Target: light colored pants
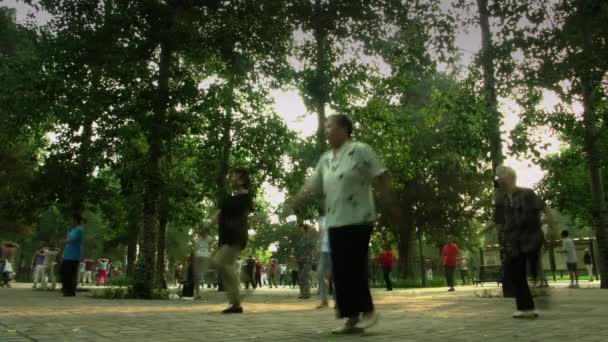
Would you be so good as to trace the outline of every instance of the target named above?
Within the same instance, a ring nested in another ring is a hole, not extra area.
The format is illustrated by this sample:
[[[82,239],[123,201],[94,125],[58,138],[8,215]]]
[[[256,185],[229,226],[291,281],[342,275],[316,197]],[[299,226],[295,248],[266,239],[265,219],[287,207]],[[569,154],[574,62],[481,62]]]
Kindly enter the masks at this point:
[[[92,271],[88,270],[86,270],[84,276],[84,283],[91,284],[92,284]]]
[[[36,265],[34,269],[33,276],[34,287],[37,283],[42,283],[43,288],[46,287],[46,266],[44,265]]]
[[[52,289],[55,289],[56,288],[56,284],[55,269],[54,271],[55,265],[47,265],[46,268],[46,274],[49,282],[51,283]]]
[[[194,272],[193,276],[194,292],[195,296],[200,293],[200,287],[201,283],[204,279],[204,276],[207,271],[210,261],[210,257],[195,256],[194,261]]]
[[[318,272],[319,282],[319,290],[322,302],[328,302],[328,288],[329,278],[331,275],[331,256],[330,252],[321,252],[320,256]]]
[[[230,304],[234,306],[240,306],[240,296],[239,292],[240,286],[239,280],[234,266],[238,257],[242,251],[238,246],[222,245],[212,258],[212,264],[218,272],[222,279],[225,291]]]
[[[590,280],[593,280],[594,279],[593,274],[593,265],[585,265],[587,270],[587,272],[590,278]]]
[[[426,276],[427,280],[433,280],[433,270],[431,269],[427,269],[426,272]]]

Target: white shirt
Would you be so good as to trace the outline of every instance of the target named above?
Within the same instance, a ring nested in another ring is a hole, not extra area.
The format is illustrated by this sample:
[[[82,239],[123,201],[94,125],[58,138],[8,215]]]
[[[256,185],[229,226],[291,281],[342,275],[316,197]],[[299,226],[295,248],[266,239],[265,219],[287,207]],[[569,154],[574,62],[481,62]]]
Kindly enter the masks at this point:
[[[314,191],[320,191],[324,197],[327,228],[331,229],[351,225],[374,223],[377,217],[373,196],[372,185],[375,178],[386,171],[376,154],[368,145],[358,142],[348,141],[336,151],[328,151],[322,155],[310,180]]]
[[[328,229],[327,231],[326,221],[325,217],[320,217],[319,220],[320,243],[320,248],[322,253],[329,253],[330,251],[329,238]]]
[[[577,261],[576,251],[574,243],[572,239],[568,237],[569,238],[566,238],[562,239],[562,246],[565,251],[566,251],[567,257],[567,262],[570,263],[576,263]]]
[[[211,241],[210,237],[206,237],[208,238],[202,238],[196,241],[195,245],[194,254],[197,257],[210,257],[210,250],[209,246]]]
[[[9,261],[8,259],[4,259],[5,263],[4,272],[10,273],[14,272],[12,265]]]

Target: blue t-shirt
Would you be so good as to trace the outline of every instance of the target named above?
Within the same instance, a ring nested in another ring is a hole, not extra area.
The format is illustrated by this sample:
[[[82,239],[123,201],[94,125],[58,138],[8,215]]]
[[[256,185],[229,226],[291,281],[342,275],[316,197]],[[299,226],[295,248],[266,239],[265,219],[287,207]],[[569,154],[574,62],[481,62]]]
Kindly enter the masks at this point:
[[[83,225],[81,224],[71,229],[67,237],[68,241],[65,246],[63,260],[79,260],[82,258],[83,252],[84,239],[83,234]]]

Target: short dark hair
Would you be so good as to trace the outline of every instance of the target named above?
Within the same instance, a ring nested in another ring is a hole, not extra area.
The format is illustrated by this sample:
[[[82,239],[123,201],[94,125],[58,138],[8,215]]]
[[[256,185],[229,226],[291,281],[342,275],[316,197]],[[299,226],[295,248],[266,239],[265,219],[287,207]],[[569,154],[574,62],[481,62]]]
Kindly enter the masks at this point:
[[[330,116],[329,115],[328,119],[334,120],[335,123],[342,128],[344,128],[347,132],[349,139],[352,135],[353,129],[353,123],[351,119],[348,115],[344,114],[335,114]]]
[[[562,238],[563,237],[567,237],[569,236],[569,232],[567,230],[563,230],[561,233]]]
[[[245,168],[241,167],[236,167],[231,170],[231,173],[234,174],[238,175],[241,180],[243,181],[243,185],[246,189],[250,190],[250,175],[249,171]]]

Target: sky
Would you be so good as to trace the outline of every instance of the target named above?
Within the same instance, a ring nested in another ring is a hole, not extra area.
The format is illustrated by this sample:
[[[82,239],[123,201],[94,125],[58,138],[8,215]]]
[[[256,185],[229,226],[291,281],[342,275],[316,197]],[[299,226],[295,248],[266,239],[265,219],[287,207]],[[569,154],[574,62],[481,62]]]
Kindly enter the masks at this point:
[[[284,120],[289,128],[303,137],[313,135],[317,128],[316,114],[308,112],[298,91],[293,89],[277,90],[272,92],[275,102],[275,110]],[[502,128],[504,142],[503,149],[506,156],[505,164],[512,166],[518,171],[518,181],[520,186],[532,187],[542,179],[544,173],[540,167],[533,165],[529,160],[510,157],[508,151],[508,134],[516,125],[519,121],[519,110],[516,104],[508,99],[501,98],[499,102],[499,110],[504,115]],[[456,45],[462,52],[461,64],[465,67],[470,63],[474,55],[481,48],[481,38],[479,30],[475,28],[469,28],[468,32],[460,31],[456,37]],[[274,208],[285,200],[285,195],[278,189],[269,185],[265,185],[265,198]],[[23,21],[28,11],[27,6],[14,0],[0,0],[0,5],[17,8],[17,21]],[[555,153],[559,151],[561,144],[557,137],[546,131],[541,133],[546,142],[551,144],[545,153]],[[547,109],[551,108],[559,102],[554,94],[547,92],[541,106]],[[48,19],[48,15],[37,13],[36,18],[39,23],[43,23]],[[446,0],[443,7],[449,6],[452,1]],[[331,113],[331,108],[328,108],[328,113]]]

